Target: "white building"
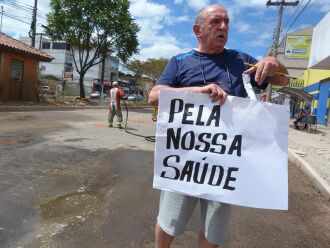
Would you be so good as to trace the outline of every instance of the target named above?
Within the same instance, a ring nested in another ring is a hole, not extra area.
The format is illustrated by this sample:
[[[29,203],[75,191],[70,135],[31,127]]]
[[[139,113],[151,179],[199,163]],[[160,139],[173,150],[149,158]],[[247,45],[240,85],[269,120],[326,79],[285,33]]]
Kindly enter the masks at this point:
[[[40,63],[40,77],[42,78],[46,76],[53,76],[59,79],[60,81],[65,80],[67,84],[76,85],[70,88],[76,88],[75,94],[79,94],[79,75],[76,69],[74,64],[73,57],[69,44],[63,41],[52,41],[46,38],[39,35],[35,40],[35,47],[45,52],[55,58],[51,63],[44,62]],[[112,56],[107,56],[105,63],[104,80],[112,82],[118,79],[119,60]],[[102,62],[89,69],[85,75],[84,79],[85,91],[86,95],[92,92],[93,82],[101,78]],[[31,37],[19,37],[19,40],[27,44],[31,45]],[[79,65],[78,59],[79,57],[78,53],[74,55]]]

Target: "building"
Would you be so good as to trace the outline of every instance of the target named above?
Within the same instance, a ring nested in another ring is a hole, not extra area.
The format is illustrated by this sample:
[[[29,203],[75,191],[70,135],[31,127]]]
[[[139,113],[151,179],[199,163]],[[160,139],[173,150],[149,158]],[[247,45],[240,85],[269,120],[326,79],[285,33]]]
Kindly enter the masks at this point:
[[[16,100],[21,101],[35,101],[38,99],[39,91],[39,70],[40,62],[52,62],[53,57],[45,53],[26,44],[4,34],[0,32],[0,99],[4,101]]]
[[[285,93],[290,92],[292,115],[305,105],[310,103],[318,124],[327,125],[330,121],[329,115],[330,89],[330,43],[328,42],[330,38],[330,11],[324,17],[315,27],[307,27],[287,34],[285,38],[280,42],[278,50],[278,60],[286,66],[291,77],[289,85],[290,89],[279,89],[279,87],[274,87],[274,91]],[[270,50],[269,55],[273,54]]]
[[[289,33],[283,38],[279,44],[278,51],[277,59],[287,67],[288,73],[291,77],[296,78],[300,77],[304,72],[307,69],[309,60],[310,52],[312,41],[313,27],[309,26]],[[302,88],[303,84],[298,84],[297,81],[292,81],[293,85],[291,86],[298,88]]]
[[[53,76],[57,78],[61,81],[65,81],[67,86],[70,89],[69,92],[70,95],[79,95],[79,75],[74,64],[72,51],[71,50],[70,45],[63,41],[52,41],[45,37],[38,35],[35,40],[35,46],[54,57],[54,60],[50,63],[40,63],[40,74],[41,78],[48,76]],[[106,81],[116,81],[118,78],[119,63],[119,59],[114,57],[109,54],[106,58],[105,62],[104,79]],[[99,63],[88,70],[84,77],[85,91],[86,95],[92,92],[93,88],[93,82],[98,81],[101,77],[102,67],[102,63]],[[19,40],[27,44],[31,44],[31,37],[20,37]],[[78,52],[74,55],[79,65],[78,57],[79,58]]]
[[[305,91],[313,95],[315,100],[314,103],[314,113],[316,116],[318,123],[324,125],[330,124],[329,112],[330,106],[330,37],[330,12],[328,12],[322,19],[314,28],[312,41],[311,52],[307,69],[302,77],[304,81],[304,91]]]

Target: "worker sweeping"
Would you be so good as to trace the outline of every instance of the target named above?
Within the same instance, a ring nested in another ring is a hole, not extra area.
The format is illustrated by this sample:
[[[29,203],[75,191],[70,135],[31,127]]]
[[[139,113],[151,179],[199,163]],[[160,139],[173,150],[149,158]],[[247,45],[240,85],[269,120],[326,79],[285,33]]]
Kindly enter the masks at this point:
[[[118,88],[118,82],[116,81],[112,83],[112,88],[110,91],[110,101],[109,110],[108,121],[109,127],[113,127],[113,121],[115,114],[117,118],[117,124],[118,128],[122,128],[122,126],[121,124],[123,120],[120,102],[120,100],[124,95],[124,93],[122,89]]]

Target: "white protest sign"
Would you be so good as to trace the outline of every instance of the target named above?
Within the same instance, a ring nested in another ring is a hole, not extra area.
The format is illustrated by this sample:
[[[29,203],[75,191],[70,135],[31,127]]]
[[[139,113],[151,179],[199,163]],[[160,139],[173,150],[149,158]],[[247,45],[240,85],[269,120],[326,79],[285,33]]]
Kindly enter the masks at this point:
[[[220,106],[218,102],[212,103],[208,94],[181,92],[165,90],[160,92],[155,159],[153,187],[216,201],[244,206],[259,208],[288,210],[288,136],[289,110],[288,106],[265,103],[243,98],[228,96],[224,105]]]

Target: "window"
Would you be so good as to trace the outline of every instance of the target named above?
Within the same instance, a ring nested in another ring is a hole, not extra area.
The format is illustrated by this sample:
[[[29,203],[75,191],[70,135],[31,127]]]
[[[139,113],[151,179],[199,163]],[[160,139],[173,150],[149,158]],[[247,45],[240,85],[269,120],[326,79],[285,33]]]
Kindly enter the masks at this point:
[[[67,44],[63,42],[53,42],[53,44],[52,49],[65,50],[66,50],[67,46]]]
[[[42,49],[50,49],[50,42],[43,42],[42,45]]]
[[[118,85],[122,87],[128,87],[128,83],[120,81],[118,81]]]
[[[23,68],[24,62],[22,61],[20,61],[13,59],[11,61],[10,69],[10,73],[9,78],[12,80],[22,81],[23,73]]]

